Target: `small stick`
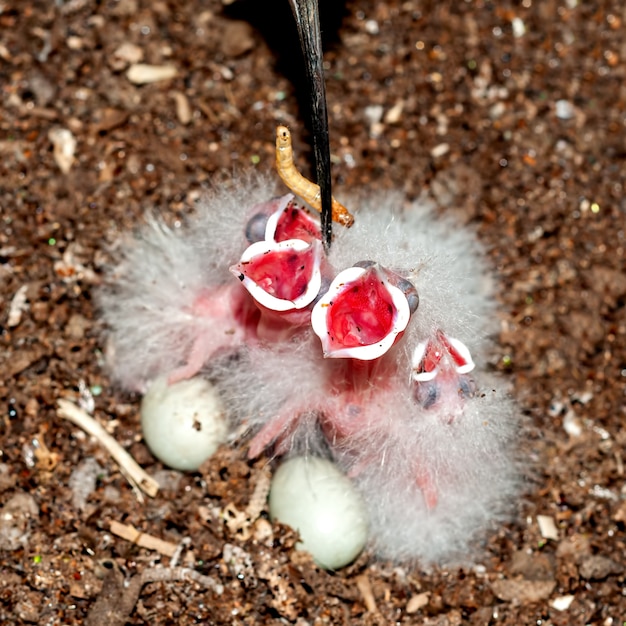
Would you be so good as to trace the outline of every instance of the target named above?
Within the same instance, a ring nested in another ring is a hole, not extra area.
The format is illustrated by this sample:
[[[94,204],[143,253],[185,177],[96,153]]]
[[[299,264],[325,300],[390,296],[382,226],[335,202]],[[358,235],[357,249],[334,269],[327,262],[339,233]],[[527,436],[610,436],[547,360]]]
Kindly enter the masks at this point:
[[[147,569],[126,581],[122,572],[114,561],[108,559],[102,588],[100,593],[90,609],[85,621],[85,626],[124,626],[128,621],[139,599],[143,585],[154,582],[174,582],[179,581],[194,582],[218,595],[223,594],[224,586],[211,577],[201,574],[195,570],[183,567],[155,567]]]
[[[58,399],[57,415],[70,421],[98,440],[100,444],[104,447],[118,464],[123,473],[132,485],[138,487],[150,497],[155,497],[159,488],[158,483],[141,468],[126,450],[110,435],[104,429],[98,422],[72,402],[64,399]]]
[[[191,537],[184,537],[178,544],[174,553],[171,557],[170,562],[170,568],[178,567],[179,563],[181,560],[183,552],[186,549],[191,545]],[[193,552],[187,552],[185,559],[193,563],[194,558],[193,556]]]
[[[291,136],[289,129],[284,126],[278,126],[276,132],[276,165],[278,174],[289,189],[316,210],[321,212],[322,207],[320,187],[303,176],[297,169],[294,163]],[[354,224],[354,218],[345,207],[332,197],[332,220],[348,228]]]
[[[166,568],[155,567],[144,570],[140,576],[143,583],[179,581],[194,582],[212,591],[217,595],[221,595],[224,590],[223,585],[210,576],[202,574],[193,569],[179,566],[180,567]]]
[[[113,519],[110,523],[110,529],[111,533],[140,547],[155,551],[163,555],[171,558],[176,554],[179,549],[179,545],[160,539],[157,537],[141,532],[131,525],[121,523]]]

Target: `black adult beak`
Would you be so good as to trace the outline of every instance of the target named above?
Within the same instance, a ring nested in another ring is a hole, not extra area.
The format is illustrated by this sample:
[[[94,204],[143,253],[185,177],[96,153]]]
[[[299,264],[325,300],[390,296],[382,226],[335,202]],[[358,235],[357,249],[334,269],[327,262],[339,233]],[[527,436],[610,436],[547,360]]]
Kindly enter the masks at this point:
[[[295,19],[301,44],[306,72],[308,80],[311,99],[311,127],[313,134],[313,145],[315,160],[317,183],[320,187],[322,239],[326,250],[330,250],[332,235],[332,205],[331,170],[328,119],[323,68],[323,57],[318,2],[317,0],[289,0]]]

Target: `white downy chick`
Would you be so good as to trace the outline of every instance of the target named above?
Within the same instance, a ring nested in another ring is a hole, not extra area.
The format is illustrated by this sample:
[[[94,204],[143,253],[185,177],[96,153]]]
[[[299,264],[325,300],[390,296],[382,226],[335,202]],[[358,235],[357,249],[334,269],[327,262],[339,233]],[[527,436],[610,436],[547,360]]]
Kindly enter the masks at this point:
[[[325,451],[359,484],[371,518],[371,546],[383,557],[406,561],[419,560],[422,564],[455,562],[467,558],[470,548],[486,528],[503,519],[518,485],[518,466],[513,449],[517,421],[514,407],[500,381],[487,374],[483,364],[490,327],[494,322],[495,305],[480,246],[473,233],[435,215],[431,208],[417,202],[404,213],[397,210],[398,198],[383,195],[362,205],[352,230],[338,229],[329,260],[337,270],[371,259],[415,284],[420,302],[402,337],[386,355],[371,361],[322,358],[319,341],[305,333],[278,347],[250,347],[246,363],[229,378],[228,387],[232,390],[227,401],[256,433],[248,453],[254,458],[272,443],[275,455]],[[413,362],[425,353],[428,364]],[[416,367],[428,371],[416,376]]]
[[[293,333],[274,333],[275,342],[258,341],[262,309],[229,270],[241,259],[247,245],[268,238],[265,217],[278,207],[269,182],[257,179],[214,194],[200,206],[187,228],[172,231],[153,217],[125,252],[120,266],[100,299],[113,350],[112,374],[125,388],[143,390],[149,381],[161,375],[172,381],[191,377],[200,370],[218,379],[226,410],[256,432],[248,453],[254,458],[272,443],[276,454],[323,454],[332,458],[358,483],[371,515],[371,544],[382,557],[440,563],[463,557],[478,534],[501,517],[518,482],[512,446],[516,414],[499,381],[486,378],[482,364],[495,307],[480,249],[473,233],[435,216],[431,208],[419,202],[402,213],[398,196],[373,197],[362,206],[352,230],[335,227],[336,237],[329,259],[322,260],[322,273],[327,277],[367,260],[379,264],[384,274],[413,282],[421,303],[387,353],[369,361],[323,357],[321,343],[308,325]],[[457,341],[474,355],[476,389],[452,354]],[[427,347],[438,340],[448,352]]]
[[[112,376],[124,389],[144,391],[151,380],[164,376],[173,382],[191,377],[211,361],[217,368],[220,364],[219,356],[235,351],[245,343],[258,312],[242,287],[229,271],[229,266],[237,261],[248,244],[246,237],[246,221],[258,211],[271,213],[275,185],[265,178],[251,177],[227,189],[216,190],[200,202],[195,213],[183,227],[174,229],[150,214],[132,239],[119,246],[119,258],[98,298],[102,317],[106,325],[108,357]]]

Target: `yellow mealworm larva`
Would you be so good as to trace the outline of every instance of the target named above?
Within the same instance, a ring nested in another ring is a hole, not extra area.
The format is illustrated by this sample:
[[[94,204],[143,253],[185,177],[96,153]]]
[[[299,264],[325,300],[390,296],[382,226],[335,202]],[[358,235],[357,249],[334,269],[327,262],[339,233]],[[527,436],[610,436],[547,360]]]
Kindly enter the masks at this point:
[[[321,212],[320,187],[302,176],[294,164],[290,130],[284,126],[278,126],[276,132],[276,165],[279,176],[290,190],[316,210]],[[344,206],[332,197],[332,220],[349,228],[354,222],[354,218]]]

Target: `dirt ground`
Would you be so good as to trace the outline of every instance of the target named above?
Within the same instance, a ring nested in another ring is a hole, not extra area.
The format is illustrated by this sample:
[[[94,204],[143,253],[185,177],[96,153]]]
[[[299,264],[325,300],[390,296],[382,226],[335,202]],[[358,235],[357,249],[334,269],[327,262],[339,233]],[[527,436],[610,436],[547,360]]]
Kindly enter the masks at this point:
[[[625,187],[626,123],[626,12],[621,1],[543,0],[534,2],[355,0],[324,5],[328,97],[336,195],[348,189],[401,189],[412,199],[424,190],[478,229],[500,281],[501,319],[493,321],[496,344],[492,365],[510,380],[526,423],[520,445],[530,468],[526,491],[512,520],[488,537],[487,556],[474,568],[426,571],[362,558],[336,574],[319,570],[307,556],[293,551],[294,533],[262,523],[249,528],[236,522],[263,476],[264,462],[246,463],[244,451],[223,449],[203,472],[185,475],[164,470],[141,443],[137,399],[112,387],[103,368],[101,333],[92,298],[112,243],[139,222],[147,208],[157,207],[173,218],[186,214],[210,184],[229,184],[234,170],[272,170],[275,124],[289,124],[302,168],[310,157],[294,32],[286,2],[194,0],[0,0],[0,407],[0,503],[0,623],[73,624],[391,624],[614,625],[626,622],[626,489],[624,478],[626,363]],[[106,451],[56,413],[60,397],[82,403],[163,486],[157,498],[140,501]],[[175,77],[139,85],[128,69],[137,63],[175,67]],[[115,520],[168,543],[145,549],[111,531]],[[171,568],[171,546],[184,545],[180,561],[195,570],[197,580],[150,581],[178,573]],[[537,516],[553,519],[556,529],[541,532]]]

